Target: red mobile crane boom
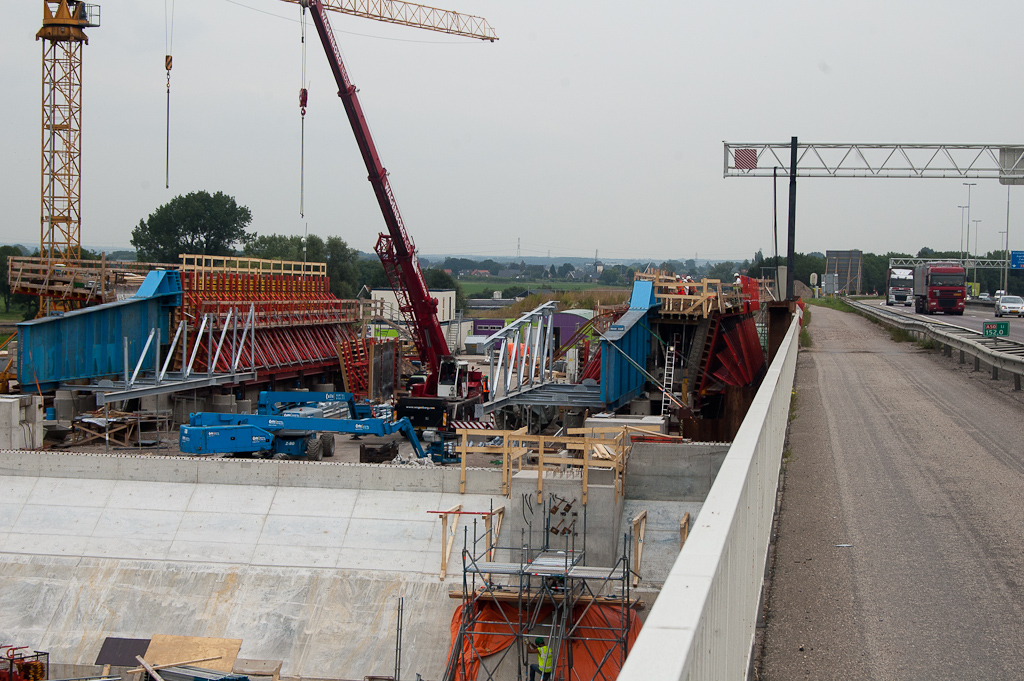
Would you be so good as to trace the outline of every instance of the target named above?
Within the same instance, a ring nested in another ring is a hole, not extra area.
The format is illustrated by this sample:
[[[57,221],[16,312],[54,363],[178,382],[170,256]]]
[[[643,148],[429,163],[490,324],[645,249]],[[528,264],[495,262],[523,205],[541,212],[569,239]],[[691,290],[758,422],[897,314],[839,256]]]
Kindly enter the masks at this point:
[[[399,309],[410,326],[418,350],[429,371],[426,383],[421,390],[428,395],[438,395],[439,376],[462,384],[461,390],[454,384],[444,397],[474,397],[481,392],[481,378],[479,372],[474,376],[460,372],[449,350],[445,336],[437,317],[437,300],[431,297],[415,254],[415,247],[405,228],[394,194],[372,138],[357,96],[357,89],[350,81],[325,12],[323,0],[300,0],[300,4],[309,10],[339,89],[338,94],[342,101],[359,148],[388,231],[380,234],[375,248],[399,302]]]

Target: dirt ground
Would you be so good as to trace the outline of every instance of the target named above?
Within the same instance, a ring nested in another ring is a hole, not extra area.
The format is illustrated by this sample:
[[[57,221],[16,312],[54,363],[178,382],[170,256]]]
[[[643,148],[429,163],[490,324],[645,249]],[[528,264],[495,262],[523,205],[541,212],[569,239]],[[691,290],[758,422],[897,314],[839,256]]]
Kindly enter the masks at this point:
[[[1022,398],[1009,381],[992,381],[989,373],[909,342],[895,343],[883,329],[856,315],[815,307],[810,332],[814,345],[800,352],[796,384],[796,403],[785,458],[784,484],[769,570],[761,660],[755,664],[756,678],[777,681],[797,679],[1024,679],[1020,642],[1024,640],[1024,559],[1021,549],[1024,518],[1024,424]]]

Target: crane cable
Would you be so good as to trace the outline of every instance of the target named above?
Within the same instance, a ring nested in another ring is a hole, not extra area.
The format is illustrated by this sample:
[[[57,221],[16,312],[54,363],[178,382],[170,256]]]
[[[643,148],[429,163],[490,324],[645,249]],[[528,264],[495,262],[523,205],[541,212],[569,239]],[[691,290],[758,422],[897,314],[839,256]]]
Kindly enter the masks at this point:
[[[306,10],[304,5],[300,7],[301,17],[301,85],[299,95],[299,100],[301,119],[300,156],[300,217],[304,217],[304,121],[308,96],[308,91],[306,86]]]
[[[166,108],[166,131],[165,180],[165,188],[169,188],[169,127],[170,105],[170,78],[172,66],[172,56],[174,5],[174,0],[170,1],[170,11],[169,18],[167,9],[168,5],[167,0],[165,0],[165,58],[166,80],[167,103]]]

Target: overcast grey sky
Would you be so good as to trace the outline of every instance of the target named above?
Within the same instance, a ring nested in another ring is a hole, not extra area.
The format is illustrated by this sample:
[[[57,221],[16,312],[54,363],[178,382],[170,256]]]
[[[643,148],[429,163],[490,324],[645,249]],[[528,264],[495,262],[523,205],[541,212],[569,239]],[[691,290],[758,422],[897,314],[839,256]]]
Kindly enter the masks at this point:
[[[410,232],[420,252],[514,256],[520,238],[522,254],[646,259],[687,258],[743,259],[760,248],[771,253],[771,179],[722,178],[722,141],[787,141],[793,134],[808,142],[1024,143],[1017,29],[1024,24],[1024,3],[923,1],[801,2],[657,2],[438,0],[445,8],[488,18],[501,40],[490,44],[331,13],[330,18]],[[165,81],[165,3],[159,0],[101,0],[102,26],[91,30],[84,54],[82,244],[110,250],[128,245],[132,227],[172,197],[195,190],[224,191],[252,210],[255,231],[271,233],[338,235],[355,248],[370,252],[383,222],[312,24],[307,60],[310,100],[306,118],[305,219],[299,217],[299,145],[300,29],[297,6],[273,0],[174,0],[170,189],[164,189]],[[803,179],[798,192],[797,251],[857,248],[872,252],[959,249],[965,188],[959,180]],[[41,0],[10,0],[0,23],[0,160],[1,242],[39,243],[41,45],[33,39],[43,17]],[[972,219],[981,219],[979,249],[997,249],[1006,223],[1006,187],[982,179],[972,193]],[[1010,245],[1024,244],[1024,194],[1013,190]],[[780,179],[780,227],[784,232],[787,183]]]

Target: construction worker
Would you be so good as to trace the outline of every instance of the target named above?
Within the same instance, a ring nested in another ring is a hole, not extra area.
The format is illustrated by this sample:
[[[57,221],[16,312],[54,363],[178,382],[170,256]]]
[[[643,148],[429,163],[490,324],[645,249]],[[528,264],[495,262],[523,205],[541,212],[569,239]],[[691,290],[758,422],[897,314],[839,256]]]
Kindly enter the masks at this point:
[[[551,678],[554,666],[553,654],[551,648],[544,644],[544,639],[541,637],[537,637],[533,644],[528,644],[528,649],[531,653],[536,652],[538,656],[538,662],[530,665],[530,681],[535,681],[535,677],[538,672],[541,674],[541,681],[547,681]]]

